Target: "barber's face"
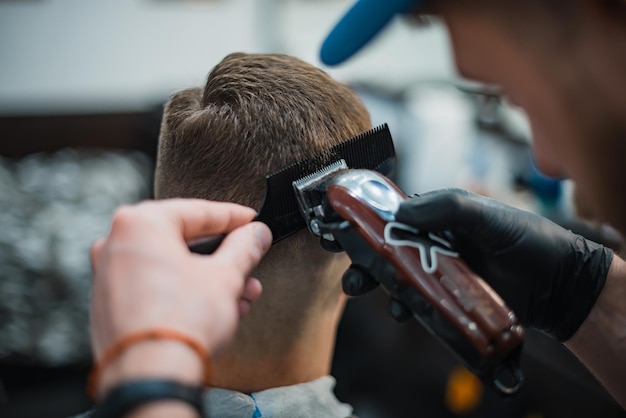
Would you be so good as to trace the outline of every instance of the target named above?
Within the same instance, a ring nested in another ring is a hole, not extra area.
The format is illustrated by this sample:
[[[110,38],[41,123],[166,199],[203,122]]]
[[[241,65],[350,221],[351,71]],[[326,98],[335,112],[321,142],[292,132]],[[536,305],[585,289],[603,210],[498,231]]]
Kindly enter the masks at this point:
[[[536,1],[516,2],[509,0],[476,0],[464,2],[441,0],[439,12],[448,26],[458,69],[462,76],[500,85],[513,102],[522,107],[529,116],[533,132],[533,149],[538,166],[547,175],[572,177],[598,207],[600,214],[618,226],[626,208],[626,202],[616,202],[614,196],[618,193],[626,196],[626,172],[622,162],[626,145],[626,138],[618,136],[626,132],[626,105],[622,89],[626,84],[626,64],[614,48],[620,44],[608,42],[604,35],[612,35],[615,40],[614,21],[600,7],[600,2],[571,2],[574,15],[568,16],[575,24],[568,24],[565,16],[560,16]]]
[[[533,57],[531,52],[522,48],[518,41],[508,33],[505,22],[497,20],[492,13],[483,13],[480,9],[473,10],[450,3],[443,11],[443,17],[448,27],[458,70],[462,76],[476,80],[500,85],[510,100],[524,109],[529,116],[533,133],[533,148],[535,159],[543,173],[553,176],[562,176],[566,174],[564,157],[562,148],[568,148],[566,127],[569,123],[562,120],[563,116],[557,108],[554,86],[550,85],[546,75],[542,70],[547,65],[541,61],[539,57]]]

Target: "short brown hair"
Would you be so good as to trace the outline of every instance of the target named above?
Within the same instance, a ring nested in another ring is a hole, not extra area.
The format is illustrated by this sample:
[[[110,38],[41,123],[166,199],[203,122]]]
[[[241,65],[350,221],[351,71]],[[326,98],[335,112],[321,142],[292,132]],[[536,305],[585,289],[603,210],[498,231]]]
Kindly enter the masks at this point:
[[[296,58],[284,55],[236,53],[229,55],[211,71],[204,89],[196,88],[188,89],[175,94],[166,105],[161,129],[155,187],[156,198],[189,197],[230,201],[250,206],[258,209],[264,196],[264,176],[291,163],[324,151],[333,145],[368,129],[371,125],[367,110],[351,90],[330,78],[325,72]]]

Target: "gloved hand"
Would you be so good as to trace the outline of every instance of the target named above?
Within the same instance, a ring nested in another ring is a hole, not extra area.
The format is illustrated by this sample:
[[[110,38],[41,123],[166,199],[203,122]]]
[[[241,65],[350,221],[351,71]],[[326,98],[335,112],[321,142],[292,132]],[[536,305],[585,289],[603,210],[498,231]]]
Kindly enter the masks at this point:
[[[561,341],[569,339],[577,330],[589,313],[604,285],[613,256],[613,251],[571,232],[542,217],[463,190],[449,189],[429,193],[409,199],[402,204],[396,215],[397,220],[417,228],[434,232],[449,232],[452,236],[454,246],[461,256],[478,275],[485,279],[516,313],[522,324],[548,332]]]

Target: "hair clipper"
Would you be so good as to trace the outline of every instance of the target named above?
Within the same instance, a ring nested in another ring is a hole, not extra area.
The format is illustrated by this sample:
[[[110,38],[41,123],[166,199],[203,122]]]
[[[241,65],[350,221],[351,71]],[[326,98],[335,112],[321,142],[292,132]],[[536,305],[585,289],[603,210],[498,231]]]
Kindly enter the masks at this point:
[[[265,200],[256,219],[265,222],[273,232],[275,243],[305,227],[312,233],[320,237],[321,245],[329,251],[346,251],[353,264],[345,274],[366,275],[383,286],[393,300],[397,301],[457,355],[470,370],[503,395],[513,395],[521,386],[523,378],[519,365],[524,332],[515,315],[483,280],[470,270],[447,240],[441,236],[417,230],[394,219],[399,206],[407,197],[395,184],[383,175],[390,172],[396,156],[388,127],[383,125],[341,143],[322,155],[295,163],[267,176]],[[223,237],[191,245],[192,252],[209,253],[215,249]]]
[[[406,195],[394,184],[380,173],[369,170],[349,169],[344,161],[338,161],[317,172],[292,183],[303,214],[311,232],[321,237],[323,246],[328,249],[345,250],[353,264],[346,273],[368,275],[383,286],[388,293],[459,356],[468,368],[504,395],[511,395],[520,388],[523,378],[519,365],[524,332],[515,315],[495,292],[479,277],[471,271],[446,239],[426,231],[420,231],[395,220],[395,214]]]

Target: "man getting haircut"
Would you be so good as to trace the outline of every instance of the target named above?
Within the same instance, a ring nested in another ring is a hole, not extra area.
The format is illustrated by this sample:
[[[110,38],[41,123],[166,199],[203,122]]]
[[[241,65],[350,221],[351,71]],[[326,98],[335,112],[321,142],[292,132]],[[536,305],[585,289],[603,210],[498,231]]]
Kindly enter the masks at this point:
[[[236,53],[228,56],[210,72],[204,88],[191,88],[175,94],[166,105],[160,134],[155,183],[156,199],[180,197],[234,202],[259,209],[265,194],[265,176],[285,166],[328,150],[334,145],[371,128],[370,115],[355,94],[320,70],[296,58],[283,55],[265,55]],[[232,346],[214,362],[214,387],[207,393],[206,402],[209,415],[219,417],[346,417],[352,415],[352,408],[339,402],[332,393],[334,379],[329,374],[337,327],[345,302],[341,287],[341,275],[350,264],[346,254],[333,254],[322,249],[318,238],[303,229],[273,246],[254,274],[263,284],[263,295],[243,320]]]

